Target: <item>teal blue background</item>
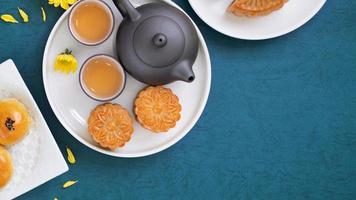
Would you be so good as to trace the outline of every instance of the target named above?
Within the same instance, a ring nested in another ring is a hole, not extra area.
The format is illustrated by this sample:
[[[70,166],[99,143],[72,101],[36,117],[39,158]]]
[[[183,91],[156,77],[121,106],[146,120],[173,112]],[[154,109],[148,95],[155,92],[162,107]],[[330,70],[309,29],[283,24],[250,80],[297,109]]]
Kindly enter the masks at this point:
[[[218,33],[202,22],[193,11],[186,0],[175,0],[192,17],[202,31],[210,51],[213,77],[210,97],[204,113],[194,128],[186,137],[171,148],[155,155],[136,159],[115,158],[99,154],[79,143],[64,129],[54,115],[46,98],[42,82],[41,70],[42,56],[47,38],[51,29],[63,11],[48,6],[46,0],[0,0],[0,13],[8,13],[17,14],[16,7],[21,6],[30,14],[31,24],[7,24],[0,22],[0,62],[10,58],[14,60],[47,121],[63,153],[66,146],[71,146],[77,158],[77,165],[70,165],[70,171],[54,179],[18,199],[52,199],[56,196],[60,199],[282,199],[356,199],[356,15],[356,1],[344,0],[329,0],[315,18],[299,29],[287,35],[274,39],[262,41],[246,41],[233,39]],[[79,180],[78,184],[65,190],[61,189],[61,185],[70,178]],[[40,6],[44,6],[48,15],[47,23],[41,23]]]

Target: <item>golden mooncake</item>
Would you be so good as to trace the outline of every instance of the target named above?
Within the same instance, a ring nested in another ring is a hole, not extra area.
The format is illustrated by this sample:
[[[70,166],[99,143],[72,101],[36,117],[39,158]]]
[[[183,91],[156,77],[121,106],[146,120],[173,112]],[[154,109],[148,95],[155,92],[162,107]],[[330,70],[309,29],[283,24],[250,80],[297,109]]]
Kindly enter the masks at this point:
[[[13,166],[11,156],[7,150],[4,147],[0,146],[0,188],[5,186],[9,181],[11,179],[13,172]]]
[[[236,0],[229,6],[228,11],[233,13],[238,16],[249,16],[247,17],[260,16],[267,15],[274,11],[279,9],[283,7],[283,5],[288,1],[286,0]]]
[[[141,125],[145,128],[154,132],[167,132],[171,128],[175,127],[177,121],[181,118],[180,113],[182,108],[179,102],[179,99],[170,89],[159,86],[156,87],[150,86],[139,93],[135,101],[135,112],[137,119]]]
[[[28,133],[31,123],[31,119],[28,111],[22,103],[15,99],[5,99],[0,101],[0,144],[5,145],[11,145],[16,143],[24,137]]]
[[[124,147],[125,143],[129,141],[134,130],[133,125],[133,121],[129,114],[127,110],[118,104],[107,103],[98,106],[93,110],[89,118],[88,123],[88,130],[93,139],[101,145],[102,147],[111,149],[112,151],[118,147]]]

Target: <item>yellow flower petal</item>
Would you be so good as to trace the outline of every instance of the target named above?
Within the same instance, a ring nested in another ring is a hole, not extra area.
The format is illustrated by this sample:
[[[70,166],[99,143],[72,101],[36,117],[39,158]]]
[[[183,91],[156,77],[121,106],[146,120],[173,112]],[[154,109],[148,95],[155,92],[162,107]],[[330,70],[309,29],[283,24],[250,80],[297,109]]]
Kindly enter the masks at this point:
[[[67,147],[66,149],[68,157],[67,155],[67,158],[69,162],[69,163],[74,164],[76,163],[76,160],[73,153],[72,153],[71,149]]]
[[[61,0],[49,0],[48,3],[50,4],[55,6],[53,7],[58,7],[60,4]]]
[[[54,199],[55,200],[59,200],[56,196]]]
[[[42,14],[42,18],[43,22],[46,22],[46,13],[43,7],[41,7]]]
[[[78,0],[67,0],[68,4],[72,5],[73,4]]]
[[[64,189],[69,187],[77,183],[79,181],[66,181],[68,182],[64,183],[63,187]]]
[[[24,23],[25,21],[25,23],[29,22],[29,18],[26,12],[23,10],[19,8],[18,9],[19,13],[23,20]]]
[[[65,59],[64,54],[60,54],[57,56],[57,60],[61,61],[65,61]]]
[[[1,14],[1,19],[6,22],[11,23],[18,23],[18,22],[12,15],[8,14],[3,14],[2,16]]]
[[[69,8],[69,4],[66,2],[68,1],[62,0],[60,4],[63,9],[66,10]]]

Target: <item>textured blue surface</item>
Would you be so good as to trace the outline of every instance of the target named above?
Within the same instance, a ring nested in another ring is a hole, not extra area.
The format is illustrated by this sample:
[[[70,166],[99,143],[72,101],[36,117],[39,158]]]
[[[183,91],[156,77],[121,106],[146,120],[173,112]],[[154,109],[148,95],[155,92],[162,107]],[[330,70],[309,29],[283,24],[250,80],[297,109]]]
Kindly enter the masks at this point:
[[[0,23],[0,63],[8,58],[13,58],[44,115],[63,153],[66,145],[70,146],[76,154],[78,162],[65,174],[20,197],[19,199],[52,199],[55,195],[62,199],[241,199],[356,199],[356,20],[356,2],[347,0],[330,0],[316,17],[301,28],[285,36],[265,41],[245,41],[233,39],[217,33],[202,22],[192,10],[186,0],[176,0],[193,18],[203,33],[211,52],[213,81],[210,98],[204,114],[191,132],[181,141],[171,148],[153,156],[135,159],[123,159],[104,156],[89,149],[75,140],[60,124],[51,110],[46,98],[42,82],[41,69],[42,55],[46,40],[53,25],[62,12],[48,6],[46,0],[25,1],[21,0],[1,0],[0,5],[0,13],[8,12],[15,13],[17,5],[26,8],[33,21],[29,24],[16,25]],[[68,179],[79,179],[79,184],[65,190],[61,189],[61,185]],[[39,7],[45,5],[48,16],[48,22],[42,24]]]

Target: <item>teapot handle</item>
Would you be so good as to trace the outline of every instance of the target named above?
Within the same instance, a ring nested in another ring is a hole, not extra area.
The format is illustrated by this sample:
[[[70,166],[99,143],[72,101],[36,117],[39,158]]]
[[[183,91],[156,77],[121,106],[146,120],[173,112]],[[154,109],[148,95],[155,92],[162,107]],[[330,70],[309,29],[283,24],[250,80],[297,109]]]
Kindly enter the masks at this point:
[[[136,9],[130,2],[129,0],[113,0],[115,5],[117,7],[124,18],[127,17],[132,21],[135,21],[139,19],[141,15],[140,14]]]

